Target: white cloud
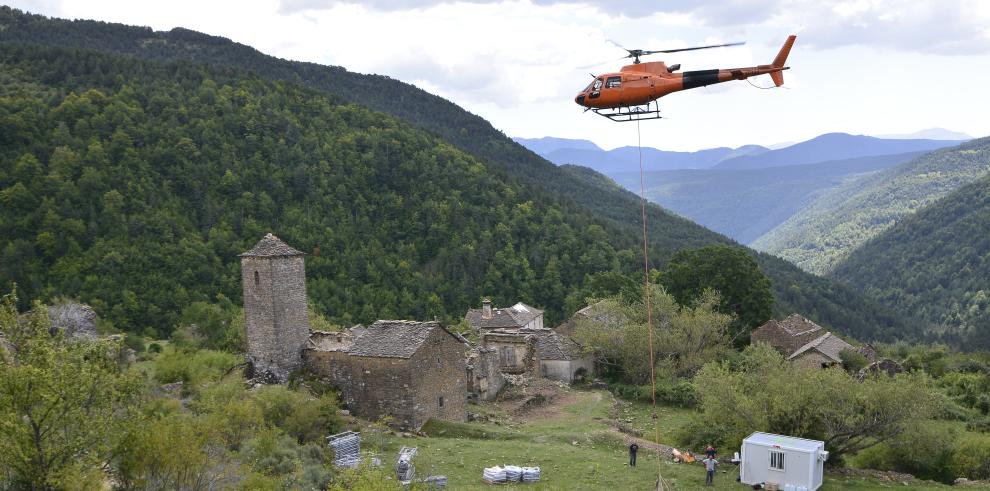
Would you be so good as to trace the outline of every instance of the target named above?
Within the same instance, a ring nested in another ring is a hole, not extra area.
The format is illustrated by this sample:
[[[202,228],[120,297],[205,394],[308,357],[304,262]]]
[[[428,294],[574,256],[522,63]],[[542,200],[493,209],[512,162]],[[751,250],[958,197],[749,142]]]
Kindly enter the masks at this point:
[[[936,125],[980,136],[990,133],[990,128],[974,104],[985,99],[983,85],[990,75],[990,51],[982,44],[990,33],[989,2],[967,1],[845,0],[824,5],[808,0],[729,1],[697,7],[690,1],[615,3],[625,9],[670,7],[678,11],[622,16],[603,0],[583,3],[515,0],[464,2],[353,3],[296,1],[303,7],[287,13],[285,1],[263,0],[257,2],[180,0],[159,3],[118,0],[14,0],[16,7],[49,15],[146,25],[163,31],[178,26],[225,37],[282,58],[343,66],[353,71],[389,75],[436,93],[487,119],[509,135],[587,138],[606,148],[635,144],[635,128],[583,112],[571,99],[589,80],[587,71],[576,68],[604,60],[615,60],[625,53],[605,40],[613,39],[630,48],[659,49],[742,40],[750,41],[743,47],[671,54],[652,58],[683,65],[683,70],[746,66],[770,62],[786,35],[796,31],[799,37],[791,56],[784,90],[755,90],[745,82],[735,82],[668,96],[659,101],[666,119],[642,125],[644,142],[674,150],[802,140],[824,132],[907,133]],[[946,86],[919,92],[918,82],[933,73],[967,73],[965,78],[950,78]],[[616,60],[591,69],[597,73],[617,69],[624,63]],[[768,80],[754,80],[755,85],[770,86]]]

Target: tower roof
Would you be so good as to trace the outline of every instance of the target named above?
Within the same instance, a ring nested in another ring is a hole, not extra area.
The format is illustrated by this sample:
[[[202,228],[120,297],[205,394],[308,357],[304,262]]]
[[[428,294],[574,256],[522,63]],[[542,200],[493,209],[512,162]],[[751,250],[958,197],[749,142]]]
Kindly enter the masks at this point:
[[[272,257],[305,255],[305,254],[291,247],[275,236],[271,233],[268,233],[250,250],[239,255],[241,257]]]

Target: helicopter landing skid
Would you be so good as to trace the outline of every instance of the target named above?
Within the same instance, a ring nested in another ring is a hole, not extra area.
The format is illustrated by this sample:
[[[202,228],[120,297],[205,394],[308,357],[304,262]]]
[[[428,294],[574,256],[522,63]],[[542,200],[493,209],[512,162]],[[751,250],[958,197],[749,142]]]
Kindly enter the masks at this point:
[[[591,109],[597,114],[618,122],[637,121],[644,120],[661,119],[659,105],[654,101],[644,105],[627,106],[605,109]]]

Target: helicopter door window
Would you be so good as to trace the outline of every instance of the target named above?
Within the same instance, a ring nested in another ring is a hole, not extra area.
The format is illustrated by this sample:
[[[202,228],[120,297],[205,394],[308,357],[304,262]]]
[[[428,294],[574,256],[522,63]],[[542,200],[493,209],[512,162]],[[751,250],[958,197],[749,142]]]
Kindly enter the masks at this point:
[[[616,76],[618,77],[609,77],[606,82],[605,84],[606,88],[619,88],[621,84],[621,77]]]
[[[601,89],[604,81],[600,78],[596,78],[591,86],[592,90],[588,98],[594,99],[599,97]]]

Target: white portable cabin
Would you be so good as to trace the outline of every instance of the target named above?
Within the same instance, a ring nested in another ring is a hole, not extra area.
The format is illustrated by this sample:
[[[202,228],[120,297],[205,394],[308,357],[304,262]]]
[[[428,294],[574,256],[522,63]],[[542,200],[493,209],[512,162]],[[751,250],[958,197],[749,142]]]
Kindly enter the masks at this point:
[[[781,491],[815,491],[823,484],[823,466],[828,457],[828,452],[824,450],[824,442],[774,434],[755,432],[742,441],[740,471],[740,481],[745,484],[776,483]]]

